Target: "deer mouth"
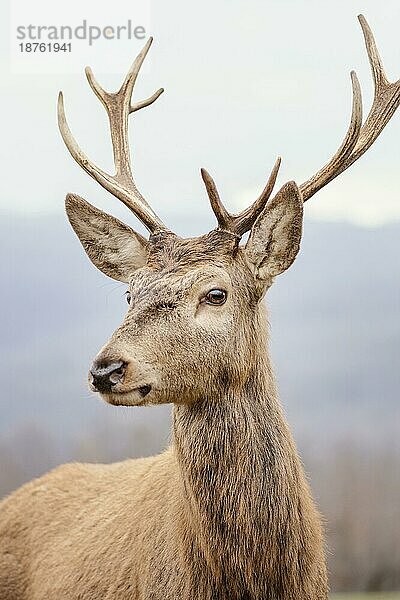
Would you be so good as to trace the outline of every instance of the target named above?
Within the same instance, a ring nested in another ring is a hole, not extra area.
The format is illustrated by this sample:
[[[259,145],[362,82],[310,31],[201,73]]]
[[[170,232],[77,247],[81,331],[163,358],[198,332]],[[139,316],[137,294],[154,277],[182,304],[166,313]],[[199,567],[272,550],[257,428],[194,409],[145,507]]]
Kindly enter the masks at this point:
[[[152,385],[146,384],[141,386],[133,388],[129,390],[121,391],[114,390],[107,393],[101,393],[101,396],[110,404],[117,406],[141,406],[147,404],[149,400],[148,397],[152,389]]]

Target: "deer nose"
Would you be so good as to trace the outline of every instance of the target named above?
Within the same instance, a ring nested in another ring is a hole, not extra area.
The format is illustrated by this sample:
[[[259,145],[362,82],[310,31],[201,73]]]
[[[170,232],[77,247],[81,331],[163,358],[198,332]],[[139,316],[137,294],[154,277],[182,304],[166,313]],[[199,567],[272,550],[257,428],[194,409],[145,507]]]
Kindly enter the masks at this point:
[[[110,392],[115,385],[123,381],[127,364],[122,361],[107,361],[103,360],[95,360],[90,370],[90,374],[89,376],[90,382],[95,389],[100,392]]]

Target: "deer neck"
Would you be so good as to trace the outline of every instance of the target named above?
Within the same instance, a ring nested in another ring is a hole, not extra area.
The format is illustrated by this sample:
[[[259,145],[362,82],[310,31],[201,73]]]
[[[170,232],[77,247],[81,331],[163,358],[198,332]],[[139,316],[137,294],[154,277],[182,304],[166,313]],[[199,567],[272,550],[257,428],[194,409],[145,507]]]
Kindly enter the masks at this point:
[[[245,597],[252,589],[254,593],[248,597],[279,598],[286,599],[285,587],[293,592],[298,577],[299,563],[307,573],[307,561],[315,563],[315,548],[322,544],[320,526],[294,443],[278,401],[274,380],[267,352],[266,330],[260,335],[258,357],[246,381],[238,392],[228,388],[215,390],[211,397],[193,406],[174,405],[174,450],[179,467],[185,512],[189,527],[205,561],[221,587],[224,581],[236,581],[239,587],[236,591],[237,597]],[[229,589],[231,598],[236,590]]]

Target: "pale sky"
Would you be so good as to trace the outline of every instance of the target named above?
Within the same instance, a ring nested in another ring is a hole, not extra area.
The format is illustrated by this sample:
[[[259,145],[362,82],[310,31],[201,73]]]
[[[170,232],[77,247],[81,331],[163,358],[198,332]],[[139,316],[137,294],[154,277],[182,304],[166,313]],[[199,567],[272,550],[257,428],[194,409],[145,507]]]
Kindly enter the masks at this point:
[[[151,32],[155,38],[150,61],[137,86],[136,98],[146,97],[161,85],[167,90],[155,104],[131,117],[131,137],[135,174],[140,189],[166,222],[176,214],[202,216],[210,212],[198,170],[204,165],[212,174],[228,207],[235,210],[253,201],[263,186],[277,154],[284,159],[278,184],[292,178],[300,183],[321,167],[337,149],[346,130],[351,108],[350,70],[354,68],[360,77],[366,115],[371,99],[372,83],[357,14],[362,11],[373,28],[390,80],[400,77],[400,47],[398,42],[399,0],[386,0],[385,4],[370,0],[325,2],[314,0],[204,1],[200,4],[179,0],[151,2]],[[63,145],[56,124],[56,100],[59,89],[64,90],[67,115],[72,131],[86,153],[103,167],[111,168],[111,148],[103,109],[86,82],[83,56],[81,74],[10,74],[8,45],[10,36],[9,15],[3,2],[0,7],[1,39],[2,178],[0,212],[62,215],[65,192],[76,192],[107,211],[132,222],[132,218],[73,162]],[[400,117],[398,113],[366,156],[307,204],[307,218],[330,221],[345,221],[373,227],[400,220],[399,173]],[[115,90],[133,58],[117,41],[109,43],[108,73],[102,75],[100,62],[91,65],[102,85]],[[73,13],[81,6],[83,18],[95,20],[97,2],[76,2]],[[135,19],[135,3],[131,3],[132,11],[125,17]],[[110,18],[119,1],[110,3]]]

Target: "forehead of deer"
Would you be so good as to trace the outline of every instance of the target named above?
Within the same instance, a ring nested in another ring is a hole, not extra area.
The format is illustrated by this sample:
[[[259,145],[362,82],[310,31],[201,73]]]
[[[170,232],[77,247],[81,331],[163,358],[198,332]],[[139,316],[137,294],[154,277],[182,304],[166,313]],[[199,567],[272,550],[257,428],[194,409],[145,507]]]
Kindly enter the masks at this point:
[[[209,291],[208,287],[221,287],[225,289],[230,289],[233,283],[229,274],[226,270],[217,265],[203,265],[190,268],[177,269],[164,269],[162,270],[145,267],[135,272],[132,276],[130,283],[130,290],[136,309],[141,302],[145,305],[166,301],[184,299],[193,292],[197,294],[201,292],[206,293]]]
[[[151,236],[149,241],[147,267],[158,270],[179,271],[183,272],[210,263],[220,266],[228,266],[237,254],[239,239],[230,233],[220,230],[214,230],[200,237],[192,238],[181,238],[173,234],[166,232]]]

